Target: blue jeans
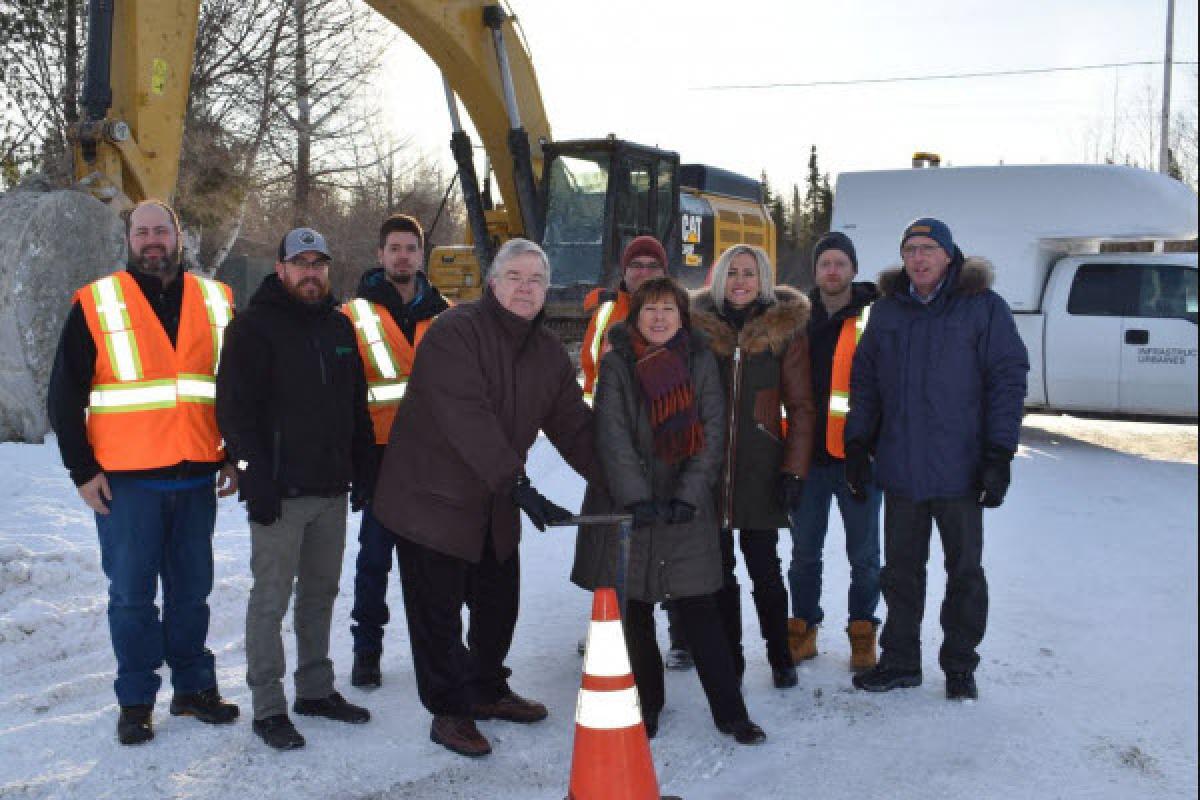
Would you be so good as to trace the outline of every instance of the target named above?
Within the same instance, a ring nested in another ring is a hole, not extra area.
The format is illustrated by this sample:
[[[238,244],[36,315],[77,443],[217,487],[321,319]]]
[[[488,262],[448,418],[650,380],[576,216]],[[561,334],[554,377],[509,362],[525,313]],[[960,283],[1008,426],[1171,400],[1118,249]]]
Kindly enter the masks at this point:
[[[356,562],[354,601],[351,617],[357,624],[351,626],[354,653],[382,653],[384,628],[390,620],[390,614],[386,599],[388,576],[393,564],[393,554],[396,550],[397,538],[373,516],[371,505],[363,509],[359,537],[360,547]]]
[[[210,614],[207,599],[213,587],[212,537],[215,523],[216,503],[213,477],[178,480],[147,480],[118,475],[107,475],[112,495],[107,515],[96,514],[102,567],[109,581],[108,618],[112,643],[117,662],[116,695],[120,705],[153,704],[162,679],[156,672],[165,659],[171,669],[173,689],[179,694],[199,692],[216,686],[213,654],[205,646]],[[161,622],[155,600],[160,579],[162,584],[163,606]]]
[[[846,485],[844,462],[830,464],[813,464],[804,483],[801,504],[790,515],[793,544],[792,559],[788,573],[794,618],[805,620],[811,626],[823,622],[824,613],[820,605],[823,562],[822,556],[832,499],[836,496],[845,529],[847,556],[852,569],[848,597],[849,621],[862,620],[880,621],[874,616],[880,597],[880,532],[879,521],[882,493],[874,484],[869,485],[867,501],[860,503],[852,498]]]

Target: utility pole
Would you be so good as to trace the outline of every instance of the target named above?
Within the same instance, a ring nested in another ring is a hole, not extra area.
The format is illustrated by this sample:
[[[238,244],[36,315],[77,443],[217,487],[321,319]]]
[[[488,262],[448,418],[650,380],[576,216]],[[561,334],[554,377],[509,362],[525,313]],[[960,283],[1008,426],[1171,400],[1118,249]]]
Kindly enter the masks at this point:
[[[1169,172],[1169,125],[1172,67],[1173,28],[1174,12],[1174,0],[1167,0],[1167,14],[1166,39],[1164,61],[1163,94],[1161,112],[1159,160],[1159,171],[1164,174]]]

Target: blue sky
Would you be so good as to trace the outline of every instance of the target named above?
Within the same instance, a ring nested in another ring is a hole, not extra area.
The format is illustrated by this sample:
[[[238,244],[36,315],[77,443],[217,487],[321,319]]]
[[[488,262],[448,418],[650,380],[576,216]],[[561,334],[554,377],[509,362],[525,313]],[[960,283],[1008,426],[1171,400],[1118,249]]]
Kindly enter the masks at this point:
[[[667,2],[623,0],[587,4],[577,0],[511,0],[530,45],[555,139],[580,138],[609,134],[678,151],[685,162],[699,161],[756,176],[764,168],[780,190],[803,178],[809,144],[817,144],[823,171],[905,167],[914,149],[934,150],[952,165],[1089,161],[1114,149],[1119,157],[1153,158],[1162,71],[1160,66],[1027,76],[864,86],[717,91],[698,88],[714,85],[908,76],[1162,59],[1165,35],[1166,0],[1009,0],[1002,2],[932,0],[903,6],[861,0],[773,2],[762,0]],[[387,69],[409,89],[402,107],[382,95],[392,129],[416,148],[448,162],[449,125],[437,70],[416,46],[404,39],[394,46]],[[1176,2],[1175,59],[1197,60],[1197,1]],[[1174,108],[1196,105],[1196,67],[1175,68]]]

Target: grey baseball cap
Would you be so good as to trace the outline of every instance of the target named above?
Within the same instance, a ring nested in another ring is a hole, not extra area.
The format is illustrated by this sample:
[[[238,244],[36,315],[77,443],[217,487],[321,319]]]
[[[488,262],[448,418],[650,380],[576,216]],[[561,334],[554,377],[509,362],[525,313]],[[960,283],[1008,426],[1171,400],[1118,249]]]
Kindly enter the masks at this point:
[[[319,232],[307,227],[301,227],[289,231],[280,242],[279,251],[279,261],[290,261],[302,252],[315,252],[331,259],[325,239]]]

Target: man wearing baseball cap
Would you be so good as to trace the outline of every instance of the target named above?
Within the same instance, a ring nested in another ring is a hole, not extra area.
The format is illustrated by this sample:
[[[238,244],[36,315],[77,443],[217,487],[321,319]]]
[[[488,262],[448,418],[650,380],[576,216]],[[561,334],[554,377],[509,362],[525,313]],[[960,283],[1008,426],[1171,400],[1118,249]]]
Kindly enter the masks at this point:
[[[945,557],[947,584],[940,616],[944,635],[938,663],[946,675],[946,697],[971,700],[978,695],[974,674],[987,619],[988,589],[982,566],[983,510],[1001,505],[1010,481],[1010,463],[1017,449],[1029,361],[1007,303],[991,289],[992,265],[982,258],[965,258],[942,220],[919,218],[904,229],[900,249],[904,267],[883,272],[878,283],[882,297],[874,305],[853,361],[849,414],[845,428],[846,480],[852,496],[865,503],[872,471],[885,497],[883,595],[888,609],[878,666],[852,679],[858,689],[880,692],[922,683],[921,640],[930,534],[936,521]]]
[[[295,587],[294,622],[297,660],[293,712],[351,723],[364,723],[371,717],[366,709],[350,704],[335,690],[333,664],[328,655],[332,611],[339,584],[346,529],[348,491],[355,511],[368,502],[374,484],[373,429],[368,411],[366,378],[351,321],[340,312],[330,290],[331,255],[323,235],[310,228],[296,228],[282,238],[275,268],[229,327],[217,379],[216,416],[238,476],[250,523],[252,583],[246,617],[247,682],[252,694],[255,733],[274,749],[300,748],[306,743],[289,719],[282,681],[286,670],[281,625]]]

